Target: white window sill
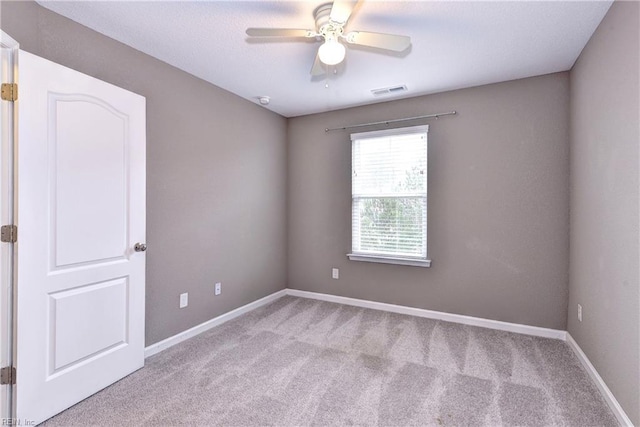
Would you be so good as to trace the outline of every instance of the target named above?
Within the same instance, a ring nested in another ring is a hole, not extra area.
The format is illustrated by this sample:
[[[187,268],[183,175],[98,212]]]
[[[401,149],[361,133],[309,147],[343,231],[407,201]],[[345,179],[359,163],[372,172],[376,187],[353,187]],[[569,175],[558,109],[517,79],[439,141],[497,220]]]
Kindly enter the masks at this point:
[[[408,258],[401,258],[387,257],[376,255],[354,254],[347,254],[348,258],[352,261],[359,261],[379,263],[402,265],[414,266],[423,267],[427,267],[427,268],[431,266],[431,260],[423,260]]]

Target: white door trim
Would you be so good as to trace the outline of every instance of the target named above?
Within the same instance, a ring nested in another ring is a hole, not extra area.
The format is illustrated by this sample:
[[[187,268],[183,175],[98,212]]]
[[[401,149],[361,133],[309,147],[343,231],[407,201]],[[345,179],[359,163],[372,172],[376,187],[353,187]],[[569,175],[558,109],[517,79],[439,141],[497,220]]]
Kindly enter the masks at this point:
[[[15,224],[15,172],[14,168],[17,126],[15,102],[2,100],[0,107],[1,112],[0,135],[0,225]],[[14,361],[14,294],[13,290],[14,282],[15,261],[13,244],[7,243],[1,243],[0,254],[0,367],[12,366]],[[0,30],[0,37],[2,77],[1,83],[17,83],[17,65],[19,44],[5,33]],[[15,388],[10,385],[2,385],[0,392],[0,419],[10,419],[13,415],[12,396]]]

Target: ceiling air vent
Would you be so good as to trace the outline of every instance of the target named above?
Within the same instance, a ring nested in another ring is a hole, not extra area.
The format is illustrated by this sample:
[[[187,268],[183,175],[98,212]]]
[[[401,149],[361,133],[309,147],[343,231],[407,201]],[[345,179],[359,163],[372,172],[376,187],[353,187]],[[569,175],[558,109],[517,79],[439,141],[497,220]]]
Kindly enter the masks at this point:
[[[375,96],[387,95],[399,93],[406,91],[407,91],[407,89],[406,85],[398,85],[400,86],[396,86],[378,89],[371,90],[372,94]]]

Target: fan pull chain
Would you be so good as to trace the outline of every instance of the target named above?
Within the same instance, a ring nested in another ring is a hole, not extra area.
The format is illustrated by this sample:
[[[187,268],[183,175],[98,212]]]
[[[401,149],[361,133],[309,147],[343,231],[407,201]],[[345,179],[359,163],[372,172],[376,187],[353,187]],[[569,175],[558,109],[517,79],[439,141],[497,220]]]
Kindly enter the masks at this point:
[[[331,72],[330,71],[330,67],[332,66],[328,66],[326,67],[325,80],[325,88],[329,88],[330,87],[329,82]],[[337,66],[333,66],[332,71],[333,71],[332,75],[337,75]]]
[[[328,65],[326,66],[325,79],[325,88],[328,89],[329,87],[329,82],[330,70],[329,72],[330,66]]]

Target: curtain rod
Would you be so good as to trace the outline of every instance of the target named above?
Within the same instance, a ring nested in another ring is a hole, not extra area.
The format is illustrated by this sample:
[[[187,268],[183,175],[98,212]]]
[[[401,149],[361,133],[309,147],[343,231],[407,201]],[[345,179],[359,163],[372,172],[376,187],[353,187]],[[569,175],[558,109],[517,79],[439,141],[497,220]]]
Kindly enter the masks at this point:
[[[420,119],[433,118],[437,118],[441,116],[454,115],[458,113],[455,111],[451,111],[449,112],[418,116],[406,118],[375,122],[354,125],[335,128],[325,128],[325,132],[340,130],[344,130],[375,125],[382,125],[380,124],[388,125],[394,123],[415,120]]]

